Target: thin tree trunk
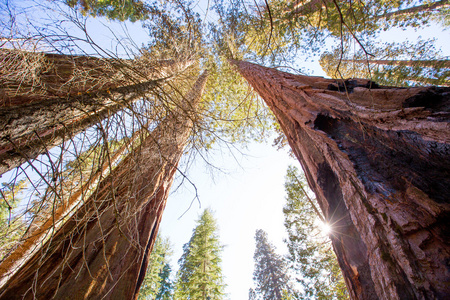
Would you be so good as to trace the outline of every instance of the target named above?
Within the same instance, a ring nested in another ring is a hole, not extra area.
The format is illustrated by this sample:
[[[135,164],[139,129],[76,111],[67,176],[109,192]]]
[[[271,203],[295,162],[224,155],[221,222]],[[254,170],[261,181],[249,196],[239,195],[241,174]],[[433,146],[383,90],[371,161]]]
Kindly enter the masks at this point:
[[[371,64],[384,65],[409,66],[431,67],[432,68],[450,68],[450,60],[359,60],[343,59],[342,62],[353,63]]]
[[[62,98],[53,98],[43,101],[34,101],[30,103],[17,106],[8,106],[0,107],[0,175],[18,166],[27,161],[31,162],[36,157],[73,136],[88,128],[128,106],[134,101],[141,98],[167,79],[163,78],[159,80],[151,80],[141,83],[109,89],[85,93],[78,96],[69,96]],[[166,60],[165,65],[171,65],[170,70],[179,70],[188,66],[191,62],[180,62],[176,68]],[[166,70],[163,75],[168,75]]]
[[[96,191],[88,200],[43,247],[41,251],[32,257],[21,269],[14,273],[0,291],[0,299],[73,299],[136,299],[147,268],[148,256],[154,244],[171,183],[193,123],[194,113],[191,109],[198,103],[206,81],[206,72],[197,81],[191,91],[186,97],[187,103],[181,109],[170,113],[166,118],[145,140],[140,147],[128,155],[99,185]]]
[[[442,1],[438,1],[409,8],[399,10],[384,14],[376,18],[379,19],[383,18],[387,19],[401,17],[405,17],[418,13],[430,12],[430,11],[439,9],[447,7],[450,5],[450,0],[440,0]]]
[[[316,194],[320,207],[333,229],[331,240],[352,299],[443,299],[450,295],[448,261],[450,255],[449,234],[450,228],[450,126],[450,88],[381,88],[369,81],[357,80],[338,81],[316,77],[294,75],[245,62],[233,61],[239,71],[262,97],[277,118],[295,154],[303,168],[310,187]]]

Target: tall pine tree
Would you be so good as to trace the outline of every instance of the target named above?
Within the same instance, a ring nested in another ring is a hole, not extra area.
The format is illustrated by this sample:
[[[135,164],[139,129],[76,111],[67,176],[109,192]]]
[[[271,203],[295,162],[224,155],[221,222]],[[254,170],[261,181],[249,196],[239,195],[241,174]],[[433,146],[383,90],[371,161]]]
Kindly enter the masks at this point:
[[[296,277],[296,282],[300,283],[302,287],[298,295],[300,299],[347,299],[348,295],[344,280],[335,255],[332,249],[331,241],[323,230],[328,228],[323,225],[323,217],[318,208],[317,201],[308,196],[306,190],[306,180],[304,176],[300,176],[297,168],[290,166],[287,171],[285,189],[287,193],[286,204],[283,209],[285,219],[284,223],[288,234],[288,238],[286,242],[289,252],[288,258],[290,267]]]
[[[254,256],[255,264],[255,269],[253,275],[256,286],[255,291],[250,290],[249,295],[251,299],[258,299],[258,297],[267,300],[275,300],[284,299],[289,290],[289,279],[286,273],[287,267],[285,262],[282,257],[275,252],[275,248],[268,240],[267,233],[261,229],[257,229],[255,237],[256,243],[256,248]]]
[[[180,300],[189,299],[200,299],[204,300],[208,299],[213,300],[218,299],[222,299],[224,294],[223,291],[225,286],[223,282],[222,271],[220,264],[222,247],[219,242],[218,229],[211,210],[206,209],[201,216],[189,242],[184,245],[184,251],[182,256],[179,261],[180,267],[177,276],[175,298]]]

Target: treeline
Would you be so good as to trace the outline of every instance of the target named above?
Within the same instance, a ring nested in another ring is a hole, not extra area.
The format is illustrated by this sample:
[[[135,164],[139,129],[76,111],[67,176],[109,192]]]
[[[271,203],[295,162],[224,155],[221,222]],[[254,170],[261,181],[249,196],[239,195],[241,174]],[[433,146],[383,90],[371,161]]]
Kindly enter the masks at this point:
[[[269,240],[267,233],[260,229],[256,230],[254,259],[255,265],[253,276],[255,287],[249,289],[249,299],[348,299],[348,292],[329,238],[339,228],[333,228],[333,224],[327,224],[318,209],[318,205],[307,185],[306,180],[295,167],[288,167],[285,186],[287,196],[283,210],[285,227],[289,238],[284,241],[288,249],[288,254],[284,256],[278,254],[275,247]],[[150,256],[148,269],[140,290],[139,299],[224,299],[225,295],[224,290],[226,285],[222,274],[221,263],[222,247],[220,243],[216,221],[211,210],[206,209],[200,217],[188,243],[184,244],[182,257],[178,260],[179,270],[174,276],[170,262],[172,251],[169,239],[158,236],[153,250]]]

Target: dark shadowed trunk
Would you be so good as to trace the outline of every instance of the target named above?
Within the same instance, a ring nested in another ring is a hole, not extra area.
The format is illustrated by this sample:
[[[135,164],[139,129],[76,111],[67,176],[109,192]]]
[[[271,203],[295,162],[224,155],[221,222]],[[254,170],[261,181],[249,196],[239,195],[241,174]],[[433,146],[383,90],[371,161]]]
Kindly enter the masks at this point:
[[[191,91],[186,97],[186,103],[179,109],[170,113],[149,136],[114,169],[99,185],[95,192],[53,236],[41,248],[39,252],[31,257],[20,269],[11,271],[0,290],[0,299],[46,299],[135,299],[147,269],[148,255],[152,250],[172,180],[193,124],[192,118],[195,118],[193,110],[200,99],[206,80],[206,72],[197,81]]]
[[[24,100],[24,104],[11,106],[5,105],[0,107],[0,175],[18,166],[27,161],[31,161],[41,154],[69,139],[75,135],[130,105],[134,101],[141,98],[164,82],[169,75],[173,75],[187,67],[191,62],[176,62],[165,61],[160,63],[160,74],[155,69],[149,68],[154,71],[141,71],[149,78],[155,77],[161,79],[153,79],[134,84],[112,88],[113,83],[97,84],[105,89],[97,90],[92,90],[92,86],[83,86],[86,92],[80,95],[72,95],[73,93],[62,88],[61,93],[67,93],[63,98],[49,97],[45,100],[38,99]],[[83,58],[74,58],[90,64],[94,61],[99,63],[99,70],[103,68],[101,59],[81,57]],[[101,71],[92,67],[90,74]],[[63,61],[70,65],[68,56]],[[40,96],[33,92],[30,97]],[[126,81],[122,80],[117,79],[120,84]],[[74,72],[74,67],[67,72]],[[56,70],[61,66],[56,64]]]
[[[277,118],[294,152],[302,166],[311,188],[315,192],[322,211],[333,227],[331,238],[352,299],[445,299],[450,293],[450,275],[448,266],[450,254],[450,197],[450,88],[394,88],[380,87],[371,81],[357,80],[338,81],[316,77],[294,75],[245,62],[233,61],[241,73],[266,102]]]

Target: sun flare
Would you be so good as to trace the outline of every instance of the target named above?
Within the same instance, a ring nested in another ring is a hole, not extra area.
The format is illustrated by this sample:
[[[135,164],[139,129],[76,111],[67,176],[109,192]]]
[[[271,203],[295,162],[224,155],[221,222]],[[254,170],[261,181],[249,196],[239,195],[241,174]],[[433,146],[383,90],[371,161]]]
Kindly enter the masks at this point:
[[[332,229],[331,225],[329,223],[325,222],[324,222],[322,223],[321,224],[321,229],[323,234],[325,235],[329,235],[331,233]]]

